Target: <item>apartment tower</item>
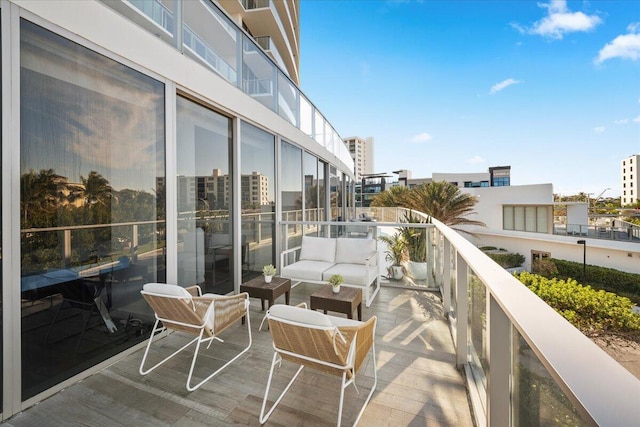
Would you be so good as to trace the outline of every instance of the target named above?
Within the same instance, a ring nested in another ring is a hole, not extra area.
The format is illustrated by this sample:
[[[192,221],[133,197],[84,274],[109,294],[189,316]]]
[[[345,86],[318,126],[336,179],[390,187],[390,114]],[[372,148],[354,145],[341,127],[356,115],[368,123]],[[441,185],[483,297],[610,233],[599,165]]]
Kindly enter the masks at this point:
[[[635,154],[626,158],[621,161],[621,205],[624,206],[634,205],[638,200],[640,198],[638,192],[638,186],[640,183],[640,173],[639,168],[640,158],[640,154]]]
[[[356,182],[360,181],[363,175],[366,175],[374,173],[374,137],[361,138],[356,136],[343,139],[344,142],[348,148],[352,158],[354,161],[354,171]]]

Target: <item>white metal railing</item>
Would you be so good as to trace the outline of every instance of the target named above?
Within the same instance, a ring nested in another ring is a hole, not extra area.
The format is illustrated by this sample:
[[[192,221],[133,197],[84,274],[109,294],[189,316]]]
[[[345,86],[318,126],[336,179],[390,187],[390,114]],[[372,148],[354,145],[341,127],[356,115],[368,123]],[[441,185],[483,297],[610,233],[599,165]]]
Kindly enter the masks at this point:
[[[457,232],[432,218],[432,224],[411,224],[434,231],[428,245],[433,251],[429,259],[435,282],[442,294],[444,310],[449,321],[455,346],[457,364],[465,369],[474,414],[478,425],[496,426],[517,425],[637,425],[640,415],[637,398],[640,394],[640,381],[532,292]],[[383,222],[383,218],[402,218],[407,210],[392,208],[371,208],[358,210],[370,216],[362,222],[325,222],[279,221],[278,225],[286,231],[282,234],[285,245],[297,246],[296,241],[306,230],[315,235],[336,237],[348,227],[358,226],[371,228],[375,239],[384,228],[407,226],[399,221]]]

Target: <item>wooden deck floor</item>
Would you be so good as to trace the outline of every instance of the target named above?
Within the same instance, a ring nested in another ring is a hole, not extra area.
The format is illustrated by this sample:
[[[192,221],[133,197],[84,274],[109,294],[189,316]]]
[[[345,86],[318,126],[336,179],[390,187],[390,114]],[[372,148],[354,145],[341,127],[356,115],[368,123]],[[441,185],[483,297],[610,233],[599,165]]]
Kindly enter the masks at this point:
[[[194,392],[186,392],[185,383],[192,353],[188,350],[143,378],[138,372],[142,351],[137,352],[102,371],[62,391],[5,422],[7,426],[89,425],[94,426],[198,426],[259,425],[258,419],[272,355],[270,333],[257,330],[263,317],[259,300],[252,299],[251,313],[252,347],[246,355]],[[473,426],[462,374],[456,369],[452,341],[442,314],[442,306],[438,295],[421,291],[384,287],[370,308],[363,307],[363,318],[378,317],[375,346],[378,363],[378,387],[360,422],[362,426]],[[336,425],[339,379],[304,369],[301,375],[266,424],[273,426],[307,426]],[[203,355],[194,375],[195,379],[223,364],[221,360],[240,348],[246,341],[246,326],[237,325],[225,332],[225,344],[214,343],[209,350],[201,350]],[[343,425],[351,425],[373,381],[371,359],[357,377],[358,395],[352,386],[346,391]],[[160,341],[156,356],[165,355],[187,342],[186,336],[175,333]],[[291,304],[306,301],[316,285],[302,284],[292,290]],[[294,367],[284,364],[274,377],[274,387],[281,391]]]

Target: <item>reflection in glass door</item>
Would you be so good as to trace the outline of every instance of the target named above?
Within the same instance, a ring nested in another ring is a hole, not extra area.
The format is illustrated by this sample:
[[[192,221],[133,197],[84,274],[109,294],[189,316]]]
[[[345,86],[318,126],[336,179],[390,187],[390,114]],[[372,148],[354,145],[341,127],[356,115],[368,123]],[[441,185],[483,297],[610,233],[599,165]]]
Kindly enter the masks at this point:
[[[180,96],[177,102],[177,178],[178,281],[181,286],[200,285],[203,292],[225,294],[234,290],[233,270],[232,223],[232,182],[230,149],[231,145],[231,119]]]
[[[275,169],[274,136],[251,125],[243,122],[241,129],[241,144],[240,148],[241,168],[240,172],[241,178],[242,240],[242,276],[245,281],[260,274],[264,265],[271,264],[275,265]]]

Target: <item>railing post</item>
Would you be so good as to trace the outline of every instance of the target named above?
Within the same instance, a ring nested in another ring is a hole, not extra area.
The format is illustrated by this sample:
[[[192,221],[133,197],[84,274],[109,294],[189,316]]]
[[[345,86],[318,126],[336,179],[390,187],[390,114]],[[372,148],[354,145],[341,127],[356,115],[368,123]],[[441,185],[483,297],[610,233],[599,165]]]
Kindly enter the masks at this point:
[[[138,224],[133,224],[132,227],[132,241],[131,245],[132,257],[133,262],[137,262],[137,257],[138,253],[137,253],[139,238],[139,229]]]
[[[510,426],[511,389],[510,384],[512,362],[511,353],[511,325],[508,318],[493,296],[489,294],[488,332],[489,349],[488,354],[489,362],[487,404],[487,426]]]
[[[456,306],[456,364],[458,368],[463,368],[468,362],[467,338],[468,334],[468,267],[467,263],[461,255],[457,252],[456,265],[456,271],[457,275],[456,282],[456,295],[457,299]]]
[[[443,246],[442,262],[443,266],[442,282],[442,289],[443,307],[445,318],[448,318],[451,308],[451,246],[449,240],[445,238]]]

